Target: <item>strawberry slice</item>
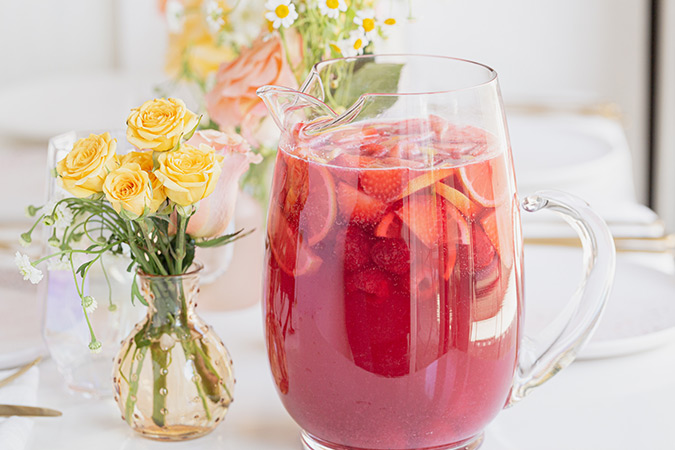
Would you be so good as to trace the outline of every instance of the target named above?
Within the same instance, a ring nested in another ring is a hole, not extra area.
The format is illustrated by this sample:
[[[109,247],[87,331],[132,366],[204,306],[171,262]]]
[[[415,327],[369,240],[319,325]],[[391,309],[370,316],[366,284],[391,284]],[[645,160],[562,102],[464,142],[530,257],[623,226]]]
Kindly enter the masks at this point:
[[[359,150],[361,155],[365,155],[373,157],[383,156],[387,155],[388,151],[387,147],[378,142],[368,142],[361,144]]]
[[[391,211],[385,215],[377,226],[375,230],[375,234],[377,237],[396,238],[401,238],[402,225],[403,225],[400,219],[395,212]]]
[[[436,192],[448,201],[468,219],[473,219],[481,210],[480,206],[477,205],[461,192],[454,188],[447,185],[447,184],[440,182],[436,182]]]
[[[403,222],[424,245],[430,248],[438,243],[440,240],[443,227],[439,220],[438,208],[439,204],[435,195],[428,195],[424,194],[407,197],[403,202],[402,208],[395,212]]]
[[[361,191],[345,183],[339,182],[337,189],[337,199],[340,216],[345,219],[354,222],[364,224],[377,224],[384,214],[387,206],[384,202]]]
[[[387,202],[397,198],[407,182],[409,172],[405,169],[395,168],[387,168],[385,169],[368,169],[361,172],[359,179],[364,192],[372,196]]]

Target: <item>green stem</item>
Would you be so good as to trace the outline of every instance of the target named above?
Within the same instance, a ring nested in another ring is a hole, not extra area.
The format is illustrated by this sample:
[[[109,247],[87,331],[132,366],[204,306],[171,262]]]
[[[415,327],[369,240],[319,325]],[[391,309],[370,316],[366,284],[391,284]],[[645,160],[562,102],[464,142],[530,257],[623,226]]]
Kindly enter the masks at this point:
[[[128,244],[131,251],[134,256],[134,258],[138,264],[145,273],[151,274],[153,273],[152,268],[149,263],[143,256],[148,254],[140,251],[133,237],[137,235],[134,232],[130,222],[127,221],[125,224],[128,231]]]
[[[108,289],[108,294],[109,310],[114,310],[115,306],[113,305],[112,298],[112,288],[110,280],[102,258],[99,260],[101,268],[105,278]]]
[[[186,248],[185,239],[186,235],[185,231],[187,227],[187,223],[189,219],[189,216],[185,217],[182,213],[177,214],[179,221],[179,225],[176,236],[176,243],[175,252],[176,256],[175,269],[176,270],[174,274],[178,275],[184,273],[183,262],[186,252]]]
[[[157,426],[162,427],[165,425],[166,406],[167,379],[169,360],[169,352],[162,349],[159,342],[153,342],[150,346],[152,359],[153,381],[153,409],[152,420]]]
[[[150,232],[147,224],[144,219],[138,222],[147,247],[147,254],[149,254],[155,264],[158,271],[163,275],[168,275],[169,273],[164,267],[159,258],[155,249],[155,247],[150,238]]]
[[[82,290],[78,283],[73,261],[72,258],[72,254],[70,254],[69,263],[70,261],[71,270],[76,288],[79,296],[82,301],[84,297],[84,276],[83,279]],[[82,311],[83,311],[88,328],[90,334],[90,338],[92,342],[97,340],[88,315],[88,313],[84,307],[82,307]]]
[[[132,363],[130,367],[130,375],[127,381],[129,385],[129,390],[125,405],[125,416],[127,423],[131,424],[134,410],[136,405],[139,386],[140,373],[141,373],[148,347],[137,348],[132,357]],[[140,351],[141,358],[137,360],[137,351]],[[136,370],[134,373],[133,366],[134,362],[137,362]]]

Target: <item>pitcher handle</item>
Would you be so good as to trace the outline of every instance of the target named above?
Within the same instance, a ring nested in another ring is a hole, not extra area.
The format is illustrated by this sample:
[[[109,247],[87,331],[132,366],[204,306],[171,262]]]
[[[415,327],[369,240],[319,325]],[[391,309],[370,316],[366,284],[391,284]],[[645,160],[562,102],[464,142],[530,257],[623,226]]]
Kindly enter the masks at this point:
[[[599,321],[611,289],[615,268],[615,250],[613,238],[604,220],[581,199],[569,194],[553,191],[540,191],[524,199],[520,205],[525,211],[534,212],[545,209],[554,211],[576,230],[583,246],[584,277],[564,310],[541,334],[538,339],[545,337],[548,330],[554,329],[557,334],[550,345],[542,352],[538,353],[533,340],[526,336],[521,343],[517,370],[507,406],[511,406],[526,396],[529,391],[545,382],[572,362],[581,348],[590,338]],[[562,327],[554,326],[562,321]],[[559,332],[556,328],[563,328]]]

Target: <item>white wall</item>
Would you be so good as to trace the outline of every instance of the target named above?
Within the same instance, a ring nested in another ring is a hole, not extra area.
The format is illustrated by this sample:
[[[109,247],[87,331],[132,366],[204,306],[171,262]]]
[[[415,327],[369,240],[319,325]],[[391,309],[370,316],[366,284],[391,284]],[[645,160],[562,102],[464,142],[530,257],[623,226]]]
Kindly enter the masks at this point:
[[[0,88],[6,88],[14,82],[56,74],[76,73],[80,71],[112,68],[115,63],[115,55],[113,39],[113,0],[0,0]]]
[[[658,86],[660,94],[658,99],[660,120],[657,125],[656,147],[657,151],[657,164],[656,168],[657,186],[656,204],[659,213],[666,221],[670,230],[675,230],[675,96],[675,1],[666,0],[662,2],[660,36],[661,48],[660,54],[661,68],[658,78]]]

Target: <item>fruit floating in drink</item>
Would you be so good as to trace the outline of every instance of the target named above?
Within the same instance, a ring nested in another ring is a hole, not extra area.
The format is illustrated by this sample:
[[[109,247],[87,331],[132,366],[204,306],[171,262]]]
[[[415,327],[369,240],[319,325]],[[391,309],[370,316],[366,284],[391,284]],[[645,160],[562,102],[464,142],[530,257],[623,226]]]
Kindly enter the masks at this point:
[[[422,119],[362,122],[319,133],[312,132],[312,124],[299,124],[280,141],[268,215],[265,297],[266,336],[273,375],[285,408],[310,436],[334,449],[421,449],[458,444],[479,434],[507,403],[516,367],[518,339],[520,249],[514,243],[517,205],[507,149],[485,130],[431,116]]]

